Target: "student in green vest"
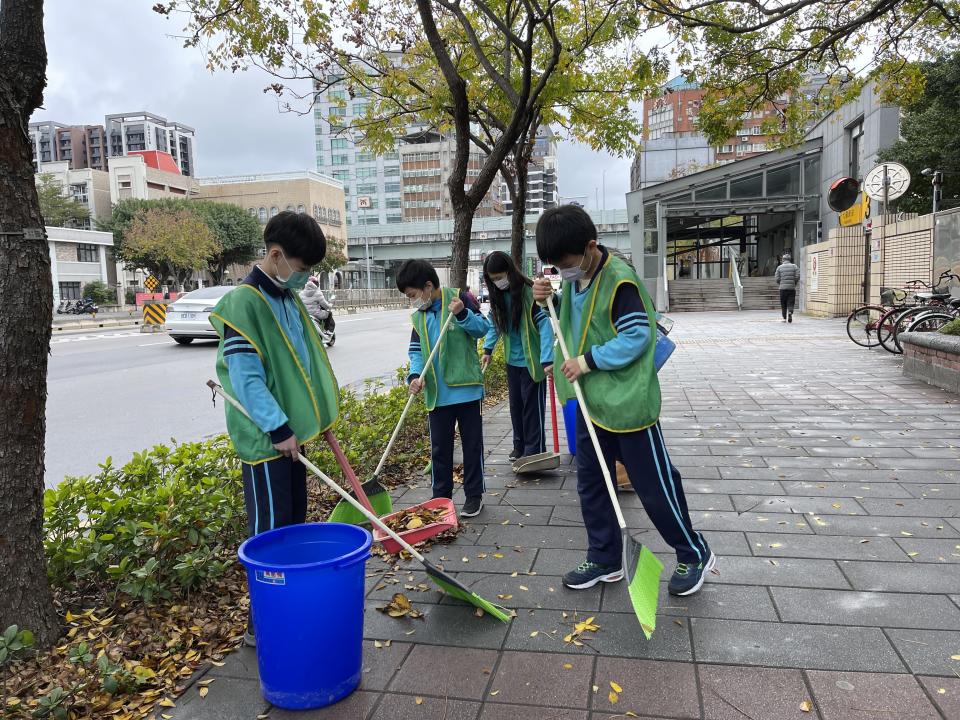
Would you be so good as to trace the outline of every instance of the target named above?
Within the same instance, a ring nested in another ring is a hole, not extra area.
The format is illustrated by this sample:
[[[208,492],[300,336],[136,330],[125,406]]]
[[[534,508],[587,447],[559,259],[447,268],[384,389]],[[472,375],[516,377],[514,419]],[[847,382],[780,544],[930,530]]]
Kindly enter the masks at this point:
[[[599,463],[604,462],[615,477],[615,461],[619,458],[656,529],[677,554],[677,565],[668,585],[671,595],[690,595],[698,591],[717,560],[702,535],[692,527],[679,472],[670,461],[659,422],[661,395],[653,360],[655,340],[655,307],[643,284],[631,267],[597,243],[597,231],[589,215],[580,207],[568,205],[547,210],[539,217],[536,232],[538,254],[544,262],[556,265],[562,276],[559,321],[568,349],[575,356],[563,363],[554,375],[559,396],[564,401],[575,396],[571,381],[579,380],[604,456],[597,457],[582,414],[578,413],[576,434],[578,491],[589,545],[586,561],[564,576],[564,584],[573,589],[586,589],[600,582],[616,582],[623,578],[621,536]],[[534,300],[544,301],[554,293],[548,280],[538,278],[533,287]]]
[[[304,285],[312,267],[324,259],[327,244],[320,226],[307,214],[285,211],[271,218],[264,229],[265,257],[236,288],[222,298],[211,315],[211,322],[221,339],[216,366],[220,383],[250,414],[252,421],[228,404],[224,404],[228,431],[241,463],[249,535],[305,521],[307,507],[306,468],[295,459],[303,444],[313,439],[332,426],[338,416],[338,386],[321,341],[297,293]],[[248,645],[256,644],[251,621],[244,639]]]
[[[490,326],[476,304],[466,293],[453,288],[442,288],[436,271],[430,263],[422,260],[407,260],[398,270],[396,287],[411,300],[413,328],[408,351],[410,360],[409,389],[412,394],[423,393],[428,415],[431,444],[433,497],[453,498],[454,427],[459,427],[463,456],[465,502],[459,514],[464,517],[476,516],[483,508],[484,478],[481,409],[483,382],[476,342],[486,334]],[[424,370],[425,360],[438,341],[440,330],[450,314],[454,316],[431,367]]]
[[[554,338],[547,310],[533,302],[532,280],[520,273],[510,256],[498,250],[488,255],[484,263],[483,271],[490,298],[490,314],[491,326],[485,340],[481,367],[486,368],[499,338],[504,340],[510,411],[513,434],[513,449],[509,456],[510,460],[546,452],[544,414],[546,391],[545,375],[552,371]]]

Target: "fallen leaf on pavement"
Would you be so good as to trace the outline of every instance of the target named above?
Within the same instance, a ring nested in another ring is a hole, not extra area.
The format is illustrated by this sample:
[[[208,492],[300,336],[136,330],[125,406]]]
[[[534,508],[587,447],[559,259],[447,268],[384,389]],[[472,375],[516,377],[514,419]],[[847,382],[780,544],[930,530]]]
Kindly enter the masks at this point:
[[[802,712],[807,713],[811,712],[812,708],[812,702],[806,700],[801,703],[799,707]]]
[[[613,681],[610,681],[610,685],[613,691],[617,693],[622,693],[623,691],[622,687],[617,683]]]
[[[390,603],[384,606],[375,608],[393,618],[409,617],[412,618],[422,618],[423,614],[419,611],[413,608],[408,598],[402,593],[395,593]]]

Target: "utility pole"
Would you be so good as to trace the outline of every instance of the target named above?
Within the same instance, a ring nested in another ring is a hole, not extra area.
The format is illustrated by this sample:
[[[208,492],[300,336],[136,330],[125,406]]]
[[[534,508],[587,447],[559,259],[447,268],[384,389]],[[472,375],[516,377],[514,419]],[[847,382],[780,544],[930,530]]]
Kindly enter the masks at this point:
[[[367,287],[368,289],[372,288],[371,273],[371,263],[369,245],[369,235],[367,221],[367,215],[366,211],[371,207],[371,198],[368,196],[361,196],[357,198],[357,206],[358,210],[362,210],[362,219],[364,227],[365,255],[366,265]]]

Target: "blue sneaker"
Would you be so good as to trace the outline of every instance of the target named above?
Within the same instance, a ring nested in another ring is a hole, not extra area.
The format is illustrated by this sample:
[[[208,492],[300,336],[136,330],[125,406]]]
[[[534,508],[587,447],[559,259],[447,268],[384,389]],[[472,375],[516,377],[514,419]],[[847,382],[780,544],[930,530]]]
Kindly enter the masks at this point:
[[[618,582],[624,577],[621,566],[603,565],[589,561],[585,561],[576,568],[563,576],[564,585],[572,589],[586,589],[592,587],[600,582]]]
[[[716,566],[716,555],[710,550],[709,555],[705,563],[701,563],[697,565],[690,565],[679,562],[669,582],[668,590],[671,595],[680,596],[687,596],[697,593],[704,583],[706,574]]]

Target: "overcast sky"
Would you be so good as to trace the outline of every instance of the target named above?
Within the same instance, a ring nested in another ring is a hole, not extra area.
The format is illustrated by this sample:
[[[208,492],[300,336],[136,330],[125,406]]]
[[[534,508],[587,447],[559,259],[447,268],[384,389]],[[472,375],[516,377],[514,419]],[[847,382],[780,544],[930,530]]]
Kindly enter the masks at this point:
[[[185,50],[177,36],[182,25],[178,19],[167,20],[152,11],[153,0],[96,0],[90,3],[73,0],[47,0],[45,24],[49,62],[44,107],[35,113],[33,120],[53,120],[69,124],[102,124],[105,114],[146,110],[196,128],[197,171],[200,176],[314,169],[313,117],[280,112],[275,96],[261,92],[269,81],[266,75],[255,71],[233,74],[227,72],[209,73],[198,50]],[[591,208],[603,206],[604,170],[607,209],[625,207],[624,193],[629,189],[630,158],[618,159],[574,143],[562,142],[558,152],[559,193],[565,197],[584,196],[579,200]]]

